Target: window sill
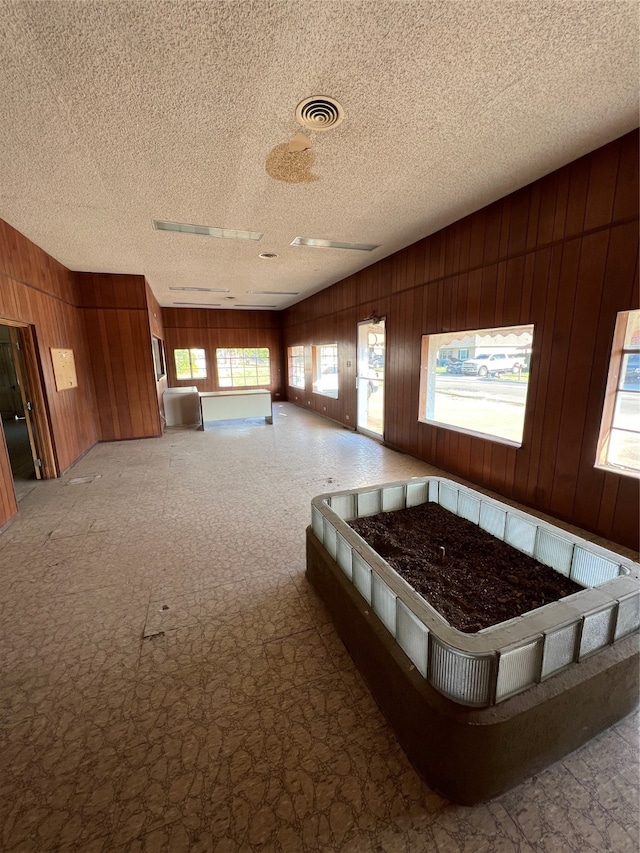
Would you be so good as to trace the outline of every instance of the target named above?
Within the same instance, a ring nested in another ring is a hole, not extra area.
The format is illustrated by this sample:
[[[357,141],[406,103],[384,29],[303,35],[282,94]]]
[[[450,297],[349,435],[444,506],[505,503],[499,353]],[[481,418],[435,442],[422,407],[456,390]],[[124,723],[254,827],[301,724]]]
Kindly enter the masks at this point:
[[[609,464],[604,464],[596,463],[594,466],[595,469],[636,479],[640,479],[640,472],[633,469],[623,467]]]
[[[501,444],[518,449],[522,447],[522,442],[515,441],[507,438],[484,433],[437,421],[422,418],[418,418],[419,422],[424,424],[448,430],[495,443]]]

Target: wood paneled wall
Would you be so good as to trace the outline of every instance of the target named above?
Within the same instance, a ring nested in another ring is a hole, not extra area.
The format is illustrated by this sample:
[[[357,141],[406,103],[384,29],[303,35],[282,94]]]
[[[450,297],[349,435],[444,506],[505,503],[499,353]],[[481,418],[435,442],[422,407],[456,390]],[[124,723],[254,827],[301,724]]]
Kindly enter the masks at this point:
[[[270,389],[274,399],[280,399],[284,392],[284,366],[282,360],[282,341],[279,313],[272,311],[190,309],[164,308],[162,314],[165,336],[169,386],[176,387],[196,384],[200,391],[219,391],[215,367],[215,351],[217,347],[266,347],[270,350],[271,380]],[[173,351],[178,348],[202,348],[206,350],[207,366],[207,379],[176,380]]]
[[[147,295],[147,284],[143,276],[107,274],[75,273],[80,307],[87,331],[91,366],[94,378],[100,439],[106,441],[160,436],[162,431],[158,403],[158,390],[153,367],[150,308]]]
[[[288,399],[352,426],[355,422],[356,323],[374,312],[387,318],[386,406],[385,441],[392,446],[493,491],[628,546],[638,548],[638,480],[593,468],[616,314],[638,306],[638,132],[633,132],[288,309],[283,319],[284,347],[339,341],[341,392],[338,400],[288,389]],[[418,422],[420,340],[423,334],[534,322],[534,347],[523,444],[519,449]]]
[[[74,274],[5,222],[0,219],[0,317],[34,326],[58,474],[62,472],[98,440],[94,418],[95,396],[88,356],[86,337],[82,318],[76,307],[77,295]],[[50,348],[73,348],[78,376],[78,387],[61,391],[56,389],[50,352]],[[17,511],[9,462],[3,443],[0,449],[0,527]]]

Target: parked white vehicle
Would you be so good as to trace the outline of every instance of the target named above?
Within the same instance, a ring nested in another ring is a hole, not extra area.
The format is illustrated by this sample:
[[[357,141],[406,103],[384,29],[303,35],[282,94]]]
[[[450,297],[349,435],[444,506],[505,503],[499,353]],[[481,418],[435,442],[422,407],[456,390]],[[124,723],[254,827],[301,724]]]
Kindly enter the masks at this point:
[[[516,371],[524,365],[520,356],[503,352],[495,352],[493,353],[480,354],[473,358],[465,360],[462,365],[462,375],[476,375],[482,377]]]

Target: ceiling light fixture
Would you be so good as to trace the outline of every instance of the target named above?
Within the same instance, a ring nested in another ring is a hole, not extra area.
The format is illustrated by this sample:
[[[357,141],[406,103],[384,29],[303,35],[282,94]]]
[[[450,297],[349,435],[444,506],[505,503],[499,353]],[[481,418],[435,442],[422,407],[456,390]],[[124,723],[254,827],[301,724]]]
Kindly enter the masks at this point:
[[[257,290],[256,290],[249,290],[245,291],[249,294],[260,295],[295,295],[299,295],[300,292],[284,291]]]
[[[320,248],[351,249],[365,251],[371,251],[379,247],[379,244],[375,244],[353,243],[316,238],[311,238],[295,237],[290,246],[303,246]]]
[[[169,291],[192,292],[207,292],[224,293],[228,293],[230,289],[216,288],[194,287],[169,286]]]
[[[220,238],[252,240],[257,241],[263,237],[263,233],[257,232],[190,224],[158,220],[152,220],[153,226],[156,230],[200,235]]]
[[[275,253],[265,252],[261,253],[260,253],[258,257],[262,259],[269,259],[269,260],[277,258],[279,256]]]

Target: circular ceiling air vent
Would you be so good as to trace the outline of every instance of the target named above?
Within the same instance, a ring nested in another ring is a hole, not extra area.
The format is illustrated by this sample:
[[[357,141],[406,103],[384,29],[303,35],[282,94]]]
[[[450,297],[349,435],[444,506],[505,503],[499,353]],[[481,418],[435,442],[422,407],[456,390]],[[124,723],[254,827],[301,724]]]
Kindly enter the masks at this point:
[[[300,102],[296,108],[296,120],[304,127],[310,130],[325,131],[333,128],[342,122],[344,112],[342,106],[335,100],[329,97],[319,96],[313,96]]]

